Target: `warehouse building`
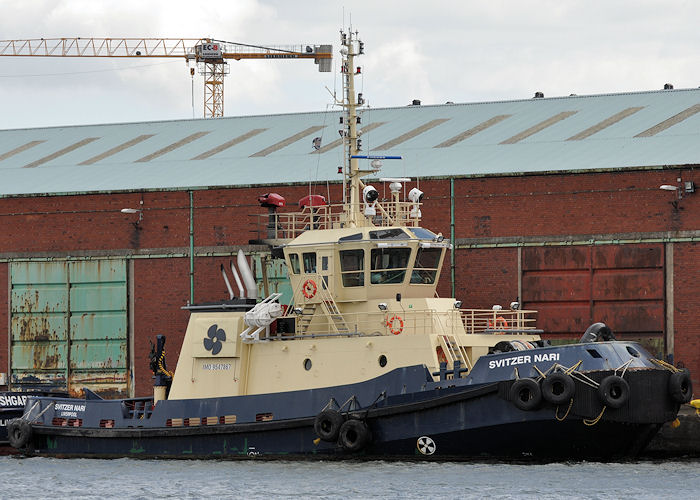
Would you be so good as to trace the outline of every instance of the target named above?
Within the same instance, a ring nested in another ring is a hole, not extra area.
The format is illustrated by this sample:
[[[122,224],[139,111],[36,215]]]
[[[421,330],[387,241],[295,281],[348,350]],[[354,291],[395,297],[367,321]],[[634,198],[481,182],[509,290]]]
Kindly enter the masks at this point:
[[[227,297],[220,269],[241,249],[248,255],[258,278],[268,277],[267,291],[285,288],[284,269],[259,242],[255,215],[266,215],[256,198],[271,191],[285,196],[290,212],[306,194],[323,194],[331,204],[342,200],[342,150],[340,112],[311,113],[0,131],[0,279],[8,284],[0,289],[0,323],[0,381],[16,389],[43,386],[67,387],[75,393],[85,386],[109,396],[150,394],[149,343],[158,334],[166,334],[169,366],[174,367],[189,316],[182,305]],[[621,339],[639,340],[655,354],[692,370],[695,384],[700,383],[700,284],[700,195],[695,192],[700,162],[700,89],[668,90],[466,104],[367,109],[361,114],[363,152],[403,156],[401,161],[386,162],[377,177],[408,177],[425,192],[422,224],[449,237],[455,246],[437,287],[441,296],[454,295],[470,308],[486,308],[519,300],[524,308],[539,310],[538,324],[552,341],[574,341],[592,322],[605,321]],[[388,186],[375,181],[381,195],[388,197]]]

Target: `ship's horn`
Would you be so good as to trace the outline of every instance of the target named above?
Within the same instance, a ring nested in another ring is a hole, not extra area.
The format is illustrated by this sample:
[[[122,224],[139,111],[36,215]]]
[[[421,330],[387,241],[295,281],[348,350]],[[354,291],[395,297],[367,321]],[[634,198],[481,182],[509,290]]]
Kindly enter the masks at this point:
[[[240,278],[232,260],[230,262],[230,267],[238,288],[239,290],[239,297],[244,298],[246,297],[246,294]]]
[[[228,278],[225,271],[223,264],[221,264],[220,268],[225,283],[229,293],[229,300],[232,300],[234,297],[234,293],[231,286]]]
[[[242,250],[239,250],[237,257],[237,264],[247,291],[248,298],[257,299],[258,295],[257,292],[257,288],[254,277],[246,258]]]

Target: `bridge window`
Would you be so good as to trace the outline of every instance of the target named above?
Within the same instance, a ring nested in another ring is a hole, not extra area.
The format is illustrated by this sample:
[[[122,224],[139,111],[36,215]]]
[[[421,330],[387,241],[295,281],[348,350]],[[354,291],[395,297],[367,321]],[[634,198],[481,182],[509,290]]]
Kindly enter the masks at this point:
[[[419,248],[413,270],[411,274],[410,284],[434,284],[442,252],[442,248]]]
[[[304,272],[308,274],[316,274],[316,253],[303,253],[303,258]]]
[[[396,284],[403,283],[411,251],[410,248],[379,248],[371,250],[371,284]]]
[[[299,255],[297,254],[289,254],[290,265],[290,269],[291,269],[293,274],[299,274],[300,272],[300,266]]]
[[[354,249],[352,250],[344,250],[340,251],[340,261],[343,286],[347,287],[364,286],[364,250],[360,249]]]

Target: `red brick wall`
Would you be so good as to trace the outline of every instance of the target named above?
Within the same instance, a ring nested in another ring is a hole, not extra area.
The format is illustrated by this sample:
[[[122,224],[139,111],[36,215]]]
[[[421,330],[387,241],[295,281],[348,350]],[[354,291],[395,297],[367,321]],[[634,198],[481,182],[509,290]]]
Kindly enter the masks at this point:
[[[8,326],[8,307],[9,303],[8,292],[8,283],[9,265],[5,263],[0,263],[0,333],[0,360],[0,372],[5,372],[9,375],[8,350],[9,335]]]
[[[675,342],[675,363],[681,363],[691,370],[696,396],[700,393],[700,313],[700,249],[700,243],[675,243],[674,248],[674,320]]]
[[[700,193],[689,195],[673,206],[674,194],[657,189],[660,184],[674,184],[677,170],[607,173],[563,174],[455,179],[455,238],[480,238],[549,236],[553,239],[601,234],[695,230],[700,229]],[[189,244],[189,192],[159,192],[0,199],[0,254],[30,256],[52,253],[57,257],[98,252],[148,251],[163,254],[187,251]],[[135,259],[135,350],[134,357],[137,394],[149,394],[151,382],[148,367],[148,339],[161,332],[167,334],[169,367],[174,368],[189,314],[179,309],[189,298],[189,258],[185,258]],[[257,203],[257,195],[272,191],[283,195],[289,204],[281,212],[297,210],[296,201],[310,193],[308,185],[254,188],[194,190],[194,243],[197,248],[245,245],[254,237],[252,214],[266,214]],[[497,303],[505,306],[517,297],[517,248],[456,250],[456,296],[467,307],[488,308]],[[700,370],[697,345],[700,319],[692,306],[700,295],[697,276],[698,251],[695,244],[675,243],[675,304],[676,358],[694,370],[696,382]],[[420,189],[425,192],[422,224],[450,238],[450,179],[420,181]],[[195,300],[202,301],[215,300],[226,296],[218,265],[227,264],[231,257],[198,257],[195,261]],[[340,203],[342,196],[340,184],[313,186],[312,193],[325,195],[331,202]],[[450,296],[451,290],[448,252],[439,287],[440,296]],[[7,334],[0,335],[0,370],[7,370]],[[143,220],[136,226],[137,215],[119,213],[125,207],[143,208]],[[687,168],[681,174],[684,180],[693,180],[700,186],[700,174]],[[7,284],[7,264],[0,264],[0,281]],[[0,286],[0,304],[7,304],[7,286]],[[7,326],[7,307],[1,307],[0,320]],[[388,186],[376,185],[381,194],[388,196]]]

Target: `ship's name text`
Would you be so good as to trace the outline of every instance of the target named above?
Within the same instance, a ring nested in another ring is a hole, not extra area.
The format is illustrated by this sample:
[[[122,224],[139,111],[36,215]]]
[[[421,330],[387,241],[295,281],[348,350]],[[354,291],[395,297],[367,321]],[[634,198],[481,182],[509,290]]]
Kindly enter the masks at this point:
[[[489,369],[499,368],[516,365],[549,361],[559,361],[559,353],[540,353],[542,354],[527,355],[523,355],[507,358],[489,361]]]

